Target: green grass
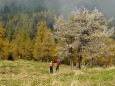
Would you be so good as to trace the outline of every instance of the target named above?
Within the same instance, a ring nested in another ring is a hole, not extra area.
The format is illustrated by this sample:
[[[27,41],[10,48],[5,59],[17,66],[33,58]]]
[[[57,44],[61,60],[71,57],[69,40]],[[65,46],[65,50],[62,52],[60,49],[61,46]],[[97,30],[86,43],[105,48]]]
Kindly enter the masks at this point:
[[[32,61],[21,60],[15,61],[9,61],[1,60],[0,63],[0,86],[115,86],[115,67],[107,68],[106,69],[100,68],[84,68],[80,70],[70,70],[69,66],[63,65],[61,65],[60,69],[61,70],[57,73],[50,74],[49,71],[49,67],[48,63],[44,63]]]

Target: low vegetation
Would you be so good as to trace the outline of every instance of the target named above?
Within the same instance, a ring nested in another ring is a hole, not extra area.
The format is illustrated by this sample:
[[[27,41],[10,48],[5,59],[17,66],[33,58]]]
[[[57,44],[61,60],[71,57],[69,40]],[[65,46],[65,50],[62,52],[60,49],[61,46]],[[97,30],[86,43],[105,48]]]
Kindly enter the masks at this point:
[[[49,71],[49,67],[48,63],[39,62],[22,60],[14,61],[9,61],[4,60],[0,61],[0,86],[114,86],[115,82],[115,67],[103,68],[98,68],[100,67],[94,68],[88,68],[84,67],[80,70],[74,69],[75,70],[70,70],[69,66],[65,65],[61,65],[60,69],[61,70],[57,73],[50,74]]]

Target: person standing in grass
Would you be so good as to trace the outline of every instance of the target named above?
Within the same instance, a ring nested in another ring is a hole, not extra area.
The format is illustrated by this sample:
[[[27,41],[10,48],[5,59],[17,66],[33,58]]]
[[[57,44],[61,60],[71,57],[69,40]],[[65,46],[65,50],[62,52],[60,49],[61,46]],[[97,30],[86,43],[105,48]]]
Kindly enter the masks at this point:
[[[56,72],[60,71],[59,70],[59,67],[61,63],[60,64],[60,60],[57,60],[56,67]]]
[[[49,65],[50,67],[50,72],[52,75],[53,71],[53,62],[51,61]]]

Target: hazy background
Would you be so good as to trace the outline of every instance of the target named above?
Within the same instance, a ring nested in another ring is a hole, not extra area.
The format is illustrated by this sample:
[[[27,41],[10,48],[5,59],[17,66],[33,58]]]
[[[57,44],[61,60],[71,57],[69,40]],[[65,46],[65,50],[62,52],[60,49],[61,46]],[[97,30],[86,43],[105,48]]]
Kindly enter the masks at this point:
[[[36,11],[37,11],[38,7],[39,9],[41,8],[45,8],[49,10],[55,11],[62,14],[66,14],[69,13],[74,10],[77,9],[82,8],[80,9],[85,8],[86,8],[91,10],[95,8],[95,7],[99,9],[101,11],[107,16],[110,17],[114,17],[115,19],[115,7],[114,3],[115,5],[115,0],[0,0],[0,9],[3,9],[5,5],[6,6],[16,5],[14,6],[24,11],[26,10],[26,11],[28,10],[29,12]]]

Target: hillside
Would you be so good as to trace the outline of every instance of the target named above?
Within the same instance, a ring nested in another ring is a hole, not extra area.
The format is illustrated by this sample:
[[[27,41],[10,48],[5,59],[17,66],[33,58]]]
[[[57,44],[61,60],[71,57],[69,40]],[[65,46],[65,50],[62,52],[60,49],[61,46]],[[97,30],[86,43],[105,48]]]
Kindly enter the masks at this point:
[[[20,60],[16,61],[5,61],[1,60],[0,63],[0,86],[114,86],[115,84],[115,67],[107,68],[106,69],[100,68],[83,68],[80,70],[72,70],[72,72],[69,68],[69,66],[63,65],[61,65],[59,73],[49,74],[49,67],[48,63],[40,63],[40,62]]]

